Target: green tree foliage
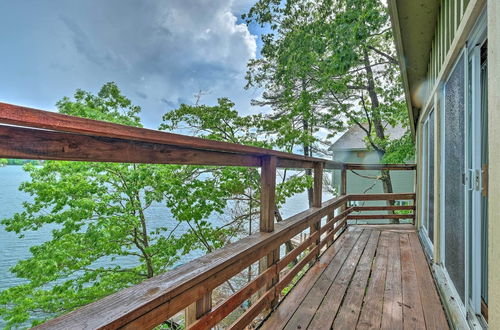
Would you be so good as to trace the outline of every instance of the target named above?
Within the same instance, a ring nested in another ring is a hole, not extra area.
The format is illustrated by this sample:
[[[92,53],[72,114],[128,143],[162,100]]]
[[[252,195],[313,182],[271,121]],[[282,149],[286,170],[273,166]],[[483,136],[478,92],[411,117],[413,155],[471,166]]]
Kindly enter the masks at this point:
[[[19,189],[33,196],[33,202],[24,202],[24,211],[2,221],[6,229],[22,236],[25,231],[37,230],[45,226],[53,227],[51,240],[31,248],[32,257],[18,263],[10,270],[18,277],[24,279],[22,284],[0,292],[0,314],[10,327],[30,321],[34,324],[77,308],[124,288],[166,271],[178,262],[181,256],[195,250],[210,252],[239,237],[256,231],[259,226],[251,226],[259,217],[260,173],[257,168],[104,163],[47,161],[41,166],[26,163],[25,168],[32,180],[22,184]],[[196,135],[215,140],[270,147],[276,146],[276,140],[270,135],[262,134],[259,116],[239,116],[230,100],[221,98],[216,106],[184,105],[166,114],[160,129],[169,130],[187,128]],[[65,97],[56,105],[61,113],[140,127],[140,109],[122,95],[114,83],[108,83],[95,95],[78,89],[73,100]],[[290,196],[302,191],[312,184],[310,178],[300,173],[288,173],[283,171],[278,184],[276,210],[280,221],[279,209]],[[165,224],[158,226],[158,219],[150,219],[147,209],[159,205],[168,208],[176,222],[168,222],[170,214],[164,213]],[[224,219],[218,227],[206,219],[215,214]]]
[[[38,164],[39,164],[39,161],[35,160],[14,159],[13,159],[0,159],[0,165],[23,165],[27,163]]]
[[[20,185],[21,190],[33,196],[33,202],[24,202],[24,210],[1,222],[6,229],[22,236],[25,231],[37,230],[45,226],[53,227],[51,239],[30,249],[32,256],[20,262],[10,270],[23,280],[21,284],[0,292],[0,314],[10,327],[30,321],[35,324],[46,318],[67,312],[124,288],[166,271],[176,263],[182,255],[197,249],[208,251],[222,246],[232,234],[231,227],[218,227],[205,220],[213,213],[223,213],[230,197],[237,191],[242,191],[244,179],[223,169],[211,169],[212,176],[203,175],[203,171],[181,166],[47,161],[42,166],[24,165],[32,179]],[[74,94],[74,101],[64,97],[57,105],[61,113],[140,127],[139,108],[122,95],[114,83],[108,83],[95,95],[79,90]],[[164,225],[147,216],[147,210],[156,205],[168,207],[177,222],[167,222],[170,216],[165,210]],[[186,229],[181,232],[175,230],[183,224]]]
[[[281,143],[278,137],[263,130],[262,123],[263,119],[261,115],[240,116],[234,108],[234,103],[226,98],[220,98],[216,106],[196,105],[189,105],[183,104],[177,109],[164,114],[160,129],[171,131],[186,128],[199,137],[215,140],[269,148],[280,149]],[[225,167],[224,175],[244,177],[242,188],[239,192],[241,196],[235,196],[236,200],[245,202],[245,208],[251,208],[251,206],[258,206],[260,183],[260,177],[258,169],[254,168]],[[297,193],[301,192],[312,184],[311,178],[295,172],[291,175],[287,175],[287,171],[283,171],[277,186],[277,211],[285,203],[286,199]],[[256,212],[248,210],[247,216]]]
[[[179,109],[166,113],[163,118],[164,122],[159,128],[166,130],[177,130],[183,128],[187,128],[193,133],[200,137],[222,141],[290,151],[293,147],[293,143],[284,144],[281,136],[265,129],[269,121],[260,115],[246,116],[240,116],[234,108],[234,104],[228,98],[220,98],[216,106],[196,105],[181,105]],[[253,221],[259,217],[260,181],[260,175],[258,169],[254,168],[224,167],[225,176],[244,178],[240,191],[236,191],[232,198],[234,204],[232,222],[237,223],[237,228],[245,228],[251,235]],[[307,189],[312,186],[312,178],[301,171],[293,171],[283,170],[278,172],[276,191],[275,215],[278,222],[282,220],[280,209],[288,198]],[[285,245],[288,252],[294,247],[289,240]]]
[[[271,127],[290,139],[300,139],[305,154],[310,155],[314,152],[321,152],[320,128],[331,137],[347,125],[357,125],[364,131],[367,147],[377,152],[383,162],[402,162],[410,160],[413,154],[413,146],[410,135],[406,134],[403,142],[391,139],[386,130],[391,126],[401,125],[408,129],[406,106],[395,53],[388,14],[382,0],[259,0],[242,18],[268,28],[270,32],[263,36],[262,58],[249,61],[247,77],[248,85],[264,88],[263,98],[254,103],[270,105],[274,112],[269,116]],[[392,184],[389,172],[383,171],[381,177],[385,192],[392,192]]]
[[[254,102],[269,105],[274,109],[270,119],[282,118],[285,123],[298,122],[295,127],[303,132],[300,139],[305,149],[309,147],[309,156],[312,151],[321,151],[313,145],[318,139],[318,129],[324,128],[332,135],[344,128],[345,123],[358,125],[366,134],[367,145],[383,157],[392,142],[385,132],[388,126],[402,125],[408,127],[402,87],[394,48],[389,19],[382,1],[378,0],[259,0],[242,18],[269,28],[270,32],[263,36],[262,58],[249,61],[247,77],[248,86],[259,86],[265,89],[262,99]],[[286,126],[282,133],[295,137],[298,133]],[[276,126],[285,126],[279,120],[274,122]]]

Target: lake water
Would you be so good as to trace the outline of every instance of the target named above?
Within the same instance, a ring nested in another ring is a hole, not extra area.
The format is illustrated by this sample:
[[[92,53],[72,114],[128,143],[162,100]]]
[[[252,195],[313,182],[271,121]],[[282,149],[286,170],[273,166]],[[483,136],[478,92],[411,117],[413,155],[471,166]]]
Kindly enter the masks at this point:
[[[22,279],[16,277],[8,270],[20,260],[30,257],[29,247],[45,242],[51,238],[51,230],[55,228],[54,226],[46,226],[37,231],[29,232],[24,232],[25,236],[21,239],[14,233],[7,232],[1,224],[0,227],[0,291],[18,284],[22,283]],[[0,168],[0,219],[7,218],[18,212],[23,211],[22,202],[30,200],[30,196],[18,190],[19,185],[23,182],[29,180],[29,175],[23,171],[22,166],[7,166]],[[150,219],[154,219],[151,227],[166,226],[170,228],[174,225],[175,221],[166,207],[159,205],[151,206],[147,211],[147,215]],[[307,208],[307,198],[305,193],[290,198],[282,210],[283,216],[285,218],[302,211]],[[134,265],[137,261],[133,258],[122,258],[116,261],[124,266],[129,265]],[[201,251],[194,251],[190,255],[184,256],[180,263],[184,263],[201,255]],[[220,221],[215,215],[210,221],[218,223]],[[188,228],[180,226],[178,229],[180,234]],[[3,327],[2,321],[0,318],[0,327]]]

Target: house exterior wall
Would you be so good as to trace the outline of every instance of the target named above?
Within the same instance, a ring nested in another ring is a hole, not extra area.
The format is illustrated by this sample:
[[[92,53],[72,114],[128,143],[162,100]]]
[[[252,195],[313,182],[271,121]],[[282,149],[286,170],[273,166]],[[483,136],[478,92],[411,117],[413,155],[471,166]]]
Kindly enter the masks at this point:
[[[489,207],[488,211],[489,223],[488,233],[489,235],[489,297],[489,325],[491,329],[500,329],[500,220],[500,98],[498,94],[500,90],[500,1],[496,0],[489,0],[487,5],[488,17],[488,85],[489,92],[488,101],[489,130],[488,128],[489,140],[489,164],[488,187]]]
[[[347,171],[347,193],[384,193],[382,183],[380,180],[364,178],[350,171]],[[364,150],[347,150],[343,151],[334,151],[333,160],[349,163],[368,164],[376,164],[380,163],[380,158],[376,152]],[[406,193],[414,191],[415,174],[411,171],[390,171],[394,192],[399,193]],[[341,174],[340,171],[334,171],[333,176],[333,185],[340,191]],[[376,177],[380,175],[380,171],[372,171],[364,170],[355,172],[365,176]],[[376,201],[373,205],[377,205]]]
[[[428,71],[427,75],[429,79],[429,86],[433,87],[444,64],[449,50],[452,48],[452,43],[456,34],[460,33],[459,28],[465,16],[470,0],[445,0],[441,2],[441,6],[435,30],[435,36],[430,54],[430,59],[428,65]],[[427,89],[426,94],[427,99],[431,96],[431,89]]]
[[[440,170],[442,161],[441,154],[442,149],[441,136],[443,125],[440,113],[442,108],[441,89],[466,44],[468,38],[483,9],[487,7],[488,61],[488,144],[489,155],[488,170],[488,234],[489,238],[488,249],[488,300],[488,328],[493,329],[500,329],[500,261],[500,202],[500,143],[500,98],[496,91],[500,91],[500,0],[442,0],[431,51],[427,75],[427,85],[423,95],[423,100],[416,128],[416,160],[418,165],[416,190],[417,194],[417,226],[422,226],[423,217],[422,210],[422,169],[423,165],[422,132],[423,123],[433,108],[435,141],[434,156],[434,247],[432,251],[433,267],[436,277],[442,285],[440,289],[452,323],[457,328],[465,328],[469,326],[478,326],[478,323],[468,324],[463,314],[457,313],[458,307],[446,285],[447,277],[442,274],[441,238],[440,225],[443,210],[441,208],[441,185],[443,181]]]

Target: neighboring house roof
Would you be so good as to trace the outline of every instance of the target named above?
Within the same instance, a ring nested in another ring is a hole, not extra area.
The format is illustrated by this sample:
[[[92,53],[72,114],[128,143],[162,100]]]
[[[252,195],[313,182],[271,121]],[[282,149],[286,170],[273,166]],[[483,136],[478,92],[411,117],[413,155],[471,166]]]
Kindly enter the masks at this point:
[[[341,150],[368,150],[365,142],[366,132],[357,125],[353,125],[329,148],[330,151]],[[402,137],[406,131],[400,124],[394,127],[387,125],[385,131],[389,136],[391,140],[398,139]],[[367,127],[366,123],[363,127]]]

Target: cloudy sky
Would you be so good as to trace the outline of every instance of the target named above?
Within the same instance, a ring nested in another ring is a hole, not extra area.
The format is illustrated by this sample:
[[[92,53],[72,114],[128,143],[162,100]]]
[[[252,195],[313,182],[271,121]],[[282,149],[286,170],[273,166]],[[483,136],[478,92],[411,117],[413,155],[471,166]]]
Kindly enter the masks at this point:
[[[246,65],[249,59],[257,56],[259,28],[255,27],[248,28],[239,18],[256,0],[4,0],[0,1],[0,101],[44,109],[53,110],[56,102],[64,96],[71,96],[77,88],[96,92],[105,82],[114,81],[133,102],[143,107],[143,119],[146,127],[157,128],[163,112],[176,108],[180,103],[194,103],[194,94],[201,90],[208,93],[202,97],[201,103],[214,104],[219,96],[232,98],[241,114],[260,111],[250,106],[250,100],[258,96],[259,90],[244,90]]]

